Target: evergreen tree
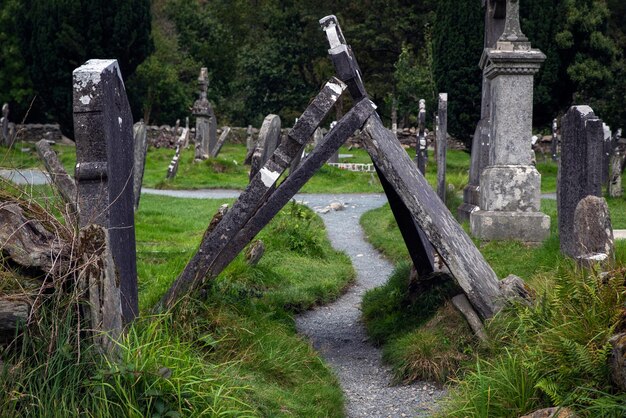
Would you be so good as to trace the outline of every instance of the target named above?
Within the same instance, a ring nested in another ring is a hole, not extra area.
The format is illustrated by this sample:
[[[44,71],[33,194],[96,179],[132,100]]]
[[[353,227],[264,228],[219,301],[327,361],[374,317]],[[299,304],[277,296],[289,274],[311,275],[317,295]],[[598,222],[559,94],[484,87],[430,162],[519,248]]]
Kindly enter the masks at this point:
[[[58,121],[66,134],[72,135],[72,71],[87,60],[93,58],[114,58],[118,60],[124,79],[130,78],[137,66],[148,56],[152,49],[152,42],[150,36],[150,0],[93,0],[89,2],[74,0],[24,0],[20,5],[18,20],[23,23],[20,27],[19,37],[33,84],[42,100],[44,117],[49,120]]]
[[[483,47],[484,16],[480,0],[439,0],[437,8],[437,18],[435,22],[433,38],[433,56],[435,83],[439,92],[447,92],[449,96],[448,109],[448,131],[453,135],[469,144],[476,125],[480,118],[481,96],[481,71],[478,66]]]

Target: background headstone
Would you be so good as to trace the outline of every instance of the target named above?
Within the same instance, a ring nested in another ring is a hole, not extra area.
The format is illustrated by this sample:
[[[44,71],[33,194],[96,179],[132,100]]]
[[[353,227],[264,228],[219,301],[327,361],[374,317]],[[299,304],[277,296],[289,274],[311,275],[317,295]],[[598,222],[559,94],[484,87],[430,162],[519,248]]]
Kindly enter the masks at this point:
[[[73,96],[74,130],[76,145],[76,162],[75,176],[78,193],[77,202],[80,228],[93,224],[102,226],[106,233],[107,246],[110,250],[113,264],[112,270],[117,276],[113,283],[119,285],[118,289],[107,289],[110,293],[119,292],[122,322],[126,324],[132,321],[138,313],[136,257],[133,204],[133,126],[132,117],[118,63],[114,60],[90,60],[73,72]],[[116,315],[112,310],[106,315]],[[106,285],[101,283],[95,286]]]
[[[212,150],[211,153],[211,157],[214,158],[218,155],[227,139],[231,129],[231,128],[227,126],[222,128],[222,132],[215,146]]]
[[[447,109],[448,97],[447,93],[440,93],[439,97],[436,128],[437,158],[437,193],[443,202],[445,203],[446,199],[446,167],[447,137]]]
[[[557,179],[557,196],[558,226],[561,252],[571,257],[577,257],[576,243],[574,232],[574,214],[579,201],[589,195],[601,197],[602,191],[602,164],[604,144],[602,122],[589,106],[572,106],[561,120],[561,151]]]
[[[252,179],[273,153],[280,143],[281,129],[281,121],[278,115],[271,114],[266,116],[258,135],[258,138],[252,159],[250,177]]]
[[[208,71],[206,67],[202,67],[200,73],[198,80],[199,90],[199,99],[195,101],[192,110],[192,115],[196,117],[196,133],[195,131],[196,152],[195,159],[201,160],[209,158],[211,149],[215,146],[217,139],[216,129],[217,129],[215,117],[212,109],[210,103],[207,98],[208,80]]]
[[[416,160],[417,166],[421,173],[425,174],[426,167],[427,161],[427,146],[425,132],[425,119],[426,117],[425,100],[420,98],[419,103],[418,126],[418,136],[416,144]]]
[[[579,201],[574,214],[574,230],[575,254],[577,259],[581,261],[586,265],[592,260],[611,263],[614,259],[614,239],[612,226],[607,202],[604,198],[590,195]]]
[[[133,184],[134,206],[134,210],[137,211],[139,206],[141,191],[148,145],[147,138],[147,131],[146,126],[142,119],[141,121],[134,124],[133,129],[134,157],[134,173]]]
[[[557,161],[558,159],[558,137],[557,130],[558,132],[557,118],[554,118],[552,124],[552,131],[551,152],[551,157],[553,161]]]
[[[3,145],[8,147],[12,145],[10,136],[9,127],[9,121],[8,117],[9,113],[9,107],[8,103],[4,103],[2,107],[2,116],[0,119],[0,130],[2,142]]]

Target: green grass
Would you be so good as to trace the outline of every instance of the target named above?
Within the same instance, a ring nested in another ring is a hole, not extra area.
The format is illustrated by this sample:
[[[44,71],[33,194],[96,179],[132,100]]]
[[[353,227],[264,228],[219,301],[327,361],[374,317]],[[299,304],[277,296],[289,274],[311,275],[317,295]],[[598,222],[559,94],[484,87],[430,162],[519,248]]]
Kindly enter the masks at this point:
[[[0,368],[0,415],[57,416],[164,416],[312,416],[343,417],[343,396],[336,379],[306,341],[296,334],[292,314],[336,298],[355,276],[347,256],[332,249],[324,231],[321,219],[307,208],[291,203],[259,234],[267,249],[258,266],[250,267],[240,256],[215,280],[200,293],[183,299],[172,311],[156,317],[149,314],[150,309],[180,272],[197,247],[209,220],[223,201],[180,199],[145,195],[136,219],[136,228],[141,315],[120,341],[117,359],[111,360],[101,357],[85,338],[76,333],[75,309],[69,303],[63,312],[56,311],[38,321],[20,341],[0,353],[4,364]]]

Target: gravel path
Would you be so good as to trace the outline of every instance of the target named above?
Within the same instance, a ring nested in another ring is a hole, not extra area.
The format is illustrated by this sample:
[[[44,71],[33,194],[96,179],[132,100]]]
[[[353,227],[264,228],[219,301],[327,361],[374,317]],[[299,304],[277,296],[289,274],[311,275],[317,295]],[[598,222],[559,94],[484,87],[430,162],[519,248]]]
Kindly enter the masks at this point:
[[[429,383],[419,382],[411,385],[391,386],[392,375],[388,367],[382,364],[380,350],[372,346],[367,339],[364,327],[360,320],[360,306],[363,295],[367,290],[379,286],[385,282],[393,270],[393,265],[379,254],[366,240],[358,221],[364,212],[380,206],[386,202],[384,195],[300,195],[296,197],[317,211],[336,201],[345,204],[345,209],[340,211],[330,211],[321,215],[333,246],[349,255],[357,273],[356,283],[340,298],[331,304],[314,309],[296,317],[297,330],[307,336],[316,350],[325,358],[338,376],[346,398],[346,413],[348,417],[404,417],[427,416],[435,401],[444,393]]]

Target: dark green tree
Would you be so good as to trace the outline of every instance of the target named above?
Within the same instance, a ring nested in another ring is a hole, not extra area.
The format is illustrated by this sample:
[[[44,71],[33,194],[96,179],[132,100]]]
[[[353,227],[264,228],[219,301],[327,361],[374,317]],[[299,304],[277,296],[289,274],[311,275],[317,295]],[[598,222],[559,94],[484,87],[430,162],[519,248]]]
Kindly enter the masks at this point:
[[[480,118],[481,94],[481,71],[478,66],[483,48],[484,16],[480,0],[439,0],[437,7],[437,18],[434,25],[433,44],[433,56],[435,83],[439,92],[447,92],[449,96],[448,109],[448,131],[459,139],[471,144],[471,137]]]
[[[72,70],[90,58],[114,58],[118,60],[124,79],[131,77],[138,65],[149,55],[153,48],[150,33],[151,18],[149,0],[94,0],[87,2],[76,0],[25,0],[20,3],[17,19],[21,22],[19,35],[30,77],[41,101],[43,111],[37,116],[60,122],[63,132],[71,135],[72,119],[71,105],[72,95]],[[141,113],[135,108],[135,114]]]

